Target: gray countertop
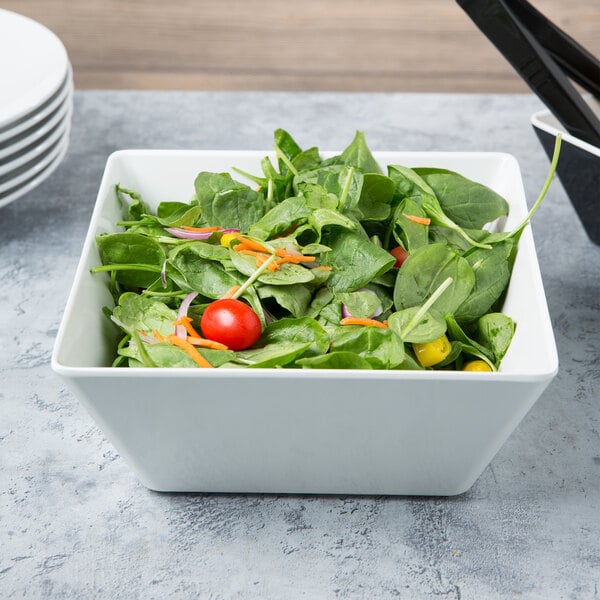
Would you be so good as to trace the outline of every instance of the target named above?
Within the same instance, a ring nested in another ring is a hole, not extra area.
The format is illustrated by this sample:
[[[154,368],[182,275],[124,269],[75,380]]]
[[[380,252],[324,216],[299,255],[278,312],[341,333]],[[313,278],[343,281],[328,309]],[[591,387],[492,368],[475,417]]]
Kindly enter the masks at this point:
[[[271,147],[273,129],[282,125],[302,142],[331,150],[347,145],[356,129],[362,129],[374,150],[465,150],[509,152],[519,160],[529,204],[537,197],[549,165],[529,123],[530,114],[542,106],[529,95],[452,95],[128,92],[76,92],[70,149],[62,165],[40,188],[0,210],[0,598],[313,598],[494,598],[600,598],[600,248],[590,243],[558,180],[534,220],[533,229],[560,358],[559,374],[470,491],[454,498],[162,494],[143,488],[48,364],[107,156],[120,147],[258,149]]]

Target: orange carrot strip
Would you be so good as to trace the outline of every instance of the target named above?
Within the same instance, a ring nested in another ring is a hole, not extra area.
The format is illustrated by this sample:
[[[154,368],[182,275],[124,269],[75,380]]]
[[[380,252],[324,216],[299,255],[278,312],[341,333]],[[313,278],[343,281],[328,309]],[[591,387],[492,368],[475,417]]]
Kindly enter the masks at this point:
[[[164,337],[155,329],[152,329],[152,334],[154,338],[157,342],[162,342],[164,341]]]
[[[182,316],[172,324],[176,326],[180,325],[184,327],[189,335],[193,336],[200,337],[198,333],[194,328],[191,323],[192,323],[192,319],[187,316]]]
[[[187,341],[173,334],[167,336],[166,340],[173,345],[178,347],[185,351],[194,361],[199,366],[203,368],[212,368],[212,365],[196,350],[194,346]]]
[[[287,255],[283,257],[276,260],[275,262],[279,264],[288,263],[298,264],[305,262],[315,262],[316,258],[312,256],[296,255]]]
[[[240,244],[236,244],[233,248],[236,250],[246,249],[271,254],[271,251],[261,244],[250,239],[244,237],[236,233],[232,234],[242,243]]]
[[[240,285],[236,285],[232,287],[220,298],[222,299],[226,299],[230,298],[240,289]]]
[[[247,255],[264,257],[266,260],[270,255],[271,254],[266,254],[263,252],[255,250],[249,249],[244,248],[238,249],[239,246],[235,248],[239,253]]]
[[[191,345],[195,346],[204,347],[212,349],[223,350],[228,350],[229,348],[225,345],[221,343],[203,338],[199,337],[192,336],[188,336],[187,340]]]
[[[424,225],[430,225],[431,221],[431,219],[427,217],[421,217],[404,213],[402,213],[404,217],[416,223]]]
[[[213,231],[217,231],[223,229],[219,226],[203,227],[181,226],[181,230],[182,229],[189,231],[201,233]]]
[[[280,266],[276,261],[274,261],[271,263],[266,267],[268,271],[273,272],[277,270],[279,270]]]
[[[384,329],[386,329],[387,325],[381,322],[374,319],[366,318],[344,317],[340,322],[341,325],[351,325],[372,326]]]
[[[314,268],[324,270],[328,271],[330,271],[333,269],[329,266],[325,265],[321,265]]]

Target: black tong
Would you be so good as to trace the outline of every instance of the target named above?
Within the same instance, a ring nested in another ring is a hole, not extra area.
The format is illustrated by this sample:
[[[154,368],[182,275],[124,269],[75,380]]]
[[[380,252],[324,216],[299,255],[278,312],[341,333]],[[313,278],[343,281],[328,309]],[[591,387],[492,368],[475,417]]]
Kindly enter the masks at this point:
[[[600,98],[600,62],[572,38],[560,29],[524,0],[457,0],[457,2],[486,36],[498,49],[529,86],[562,124],[569,134],[600,148],[600,120],[582,98],[569,79],[570,78],[595,96]]]

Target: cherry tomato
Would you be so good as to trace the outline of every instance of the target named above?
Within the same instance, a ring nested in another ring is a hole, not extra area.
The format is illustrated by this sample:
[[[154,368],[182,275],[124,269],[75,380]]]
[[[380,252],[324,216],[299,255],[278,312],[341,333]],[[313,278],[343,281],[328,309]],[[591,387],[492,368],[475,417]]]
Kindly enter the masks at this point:
[[[396,261],[393,267],[401,267],[404,261],[408,258],[408,254],[402,246],[398,246],[388,251],[395,257]]]
[[[225,344],[232,350],[242,350],[250,347],[258,340],[261,334],[261,324],[259,318],[250,306],[237,299],[223,299],[215,301],[208,305],[202,316],[200,325],[204,336],[208,339]]]

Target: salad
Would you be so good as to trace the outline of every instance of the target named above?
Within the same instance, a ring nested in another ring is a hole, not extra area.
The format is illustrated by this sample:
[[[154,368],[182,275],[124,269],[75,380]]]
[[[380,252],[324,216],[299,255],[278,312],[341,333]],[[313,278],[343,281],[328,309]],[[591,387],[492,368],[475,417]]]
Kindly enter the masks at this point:
[[[124,213],[119,232],[96,237],[101,263],[92,272],[107,272],[115,306],[104,311],[120,330],[113,366],[134,367],[358,369],[427,369],[497,371],[515,333],[516,323],[501,311],[521,235],[549,187],[558,160],[560,137],[557,142],[548,180],[526,219],[512,232],[494,232],[485,227],[508,214],[508,202],[491,189],[446,169],[387,165],[383,173],[360,131],[342,154],[323,159],[317,147],[301,148],[288,132],[275,130],[275,159],[264,157],[260,175],[233,170],[252,185],[235,180],[229,173],[199,172],[194,182],[195,194],[189,202],[163,201],[153,212],[137,192],[115,185]]]

